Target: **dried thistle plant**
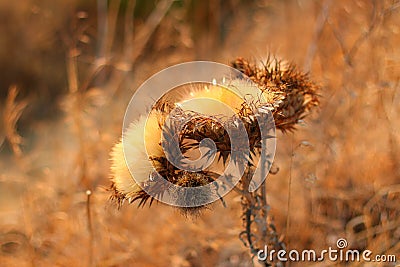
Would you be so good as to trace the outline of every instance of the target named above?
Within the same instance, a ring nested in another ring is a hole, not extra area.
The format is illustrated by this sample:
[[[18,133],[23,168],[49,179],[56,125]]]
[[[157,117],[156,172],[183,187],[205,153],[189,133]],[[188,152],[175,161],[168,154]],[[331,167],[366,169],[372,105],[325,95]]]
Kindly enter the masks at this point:
[[[294,130],[297,123],[306,116],[310,109],[318,105],[318,86],[309,79],[308,75],[298,71],[294,65],[287,64],[274,58],[256,64],[238,57],[231,65],[253,81],[257,85],[259,93],[246,99],[230,95],[219,86],[209,86],[202,84],[195,84],[176,91],[172,95],[161,98],[154,106],[148,118],[142,117],[131,125],[124,134],[127,143],[120,142],[113,149],[111,156],[112,163],[111,172],[111,198],[121,206],[126,199],[130,203],[138,201],[140,207],[155,200],[153,196],[161,196],[171,189],[171,184],[184,188],[194,188],[215,182],[221,173],[215,166],[206,168],[196,172],[189,172],[176,166],[169,161],[167,155],[175,161],[182,161],[182,155],[187,154],[199,147],[202,140],[208,137],[216,145],[217,161],[224,167],[231,160],[238,164],[245,164],[244,176],[240,177],[231,177],[225,174],[226,180],[240,179],[234,189],[242,198],[244,229],[240,234],[240,238],[249,249],[254,258],[265,245],[272,246],[275,250],[284,249],[284,243],[280,240],[272,219],[268,213],[269,207],[266,200],[266,189],[264,181],[257,190],[250,192],[249,188],[258,164],[271,166],[273,162],[264,162],[262,146],[268,137],[262,136],[260,128],[267,125],[268,117],[261,119],[258,118],[271,114],[277,128],[283,132]],[[197,98],[206,96],[225,103],[235,110],[235,116],[226,115],[223,110],[214,109],[212,105],[182,107],[181,99]],[[177,200],[183,203],[204,203],[214,192],[204,190],[195,195],[189,195]],[[186,215],[197,215],[209,205],[200,204],[189,207],[184,205],[180,210]],[[235,139],[235,144],[230,143],[230,135],[239,136],[240,131],[246,131],[249,140]],[[133,179],[127,165],[143,166]],[[231,154],[233,144],[240,151],[250,150],[249,156],[239,153]],[[245,86],[240,87],[241,76],[238,80],[231,83],[246,91]],[[140,147],[139,140],[146,140],[146,147]],[[263,168],[262,177],[266,176],[267,169]],[[283,266],[283,263],[275,262],[275,266]],[[270,266],[265,260],[264,265]],[[169,117],[168,124],[165,117]]]

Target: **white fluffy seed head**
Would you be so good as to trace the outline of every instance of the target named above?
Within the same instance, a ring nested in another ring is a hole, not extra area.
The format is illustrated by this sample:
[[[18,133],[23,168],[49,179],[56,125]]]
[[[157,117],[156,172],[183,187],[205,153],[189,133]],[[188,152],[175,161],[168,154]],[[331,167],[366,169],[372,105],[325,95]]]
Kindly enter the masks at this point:
[[[163,154],[161,145],[156,140],[161,140],[161,130],[159,126],[157,118],[155,114],[151,114],[148,119],[144,116],[140,117],[138,121],[132,123],[124,133],[123,137],[113,148],[111,154],[111,179],[118,191],[126,195],[126,197],[130,197],[142,189],[141,188],[138,183],[142,183],[148,180],[153,170],[153,163],[149,160],[148,155],[157,156],[162,156]],[[128,167],[129,166],[135,168],[135,178],[134,180]]]
[[[142,189],[140,184],[150,180],[152,174],[157,166],[153,166],[155,161],[151,161],[149,157],[163,157],[164,153],[161,144],[162,125],[160,125],[160,116],[164,116],[160,112],[152,110],[148,118],[142,116],[136,121],[130,124],[120,141],[113,148],[111,154],[111,179],[117,191],[121,193],[128,199],[133,197]],[[214,116],[218,115],[223,116],[230,117],[240,109],[245,100],[242,96],[249,96],[254,99],[259,98],[260,91],[256,92],[251,85],[241,81],[231,81],[228,90],[226,87],[214,84],[197,84],[187,85],[183,88],[178,88],[174,95],[167,98],[174,105],[186,111],[191,111],[208,116]],[[128,167],[134,167],[135,172],[133,175]]]

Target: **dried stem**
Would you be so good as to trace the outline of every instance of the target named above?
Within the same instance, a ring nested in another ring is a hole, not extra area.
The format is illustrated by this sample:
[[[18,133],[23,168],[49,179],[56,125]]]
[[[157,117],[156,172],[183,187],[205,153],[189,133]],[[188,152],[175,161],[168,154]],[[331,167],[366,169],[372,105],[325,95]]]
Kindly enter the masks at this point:
[[[140,29],[137,33],[134,38],[134,42],[135,46],[132,52],[132,56],[131,61],[134,64],[143,51],[145,47],[153,33],[164,17],[167,13],[172,4],[176,0],[163,0],[159,2],[154,10],[147,20],[144,26],[140,28]]]
[[[290,241],[289,243],[290,233],[289,235],[290,226],[291,220],[290,222],[291,208],[291,199],[292,175],[293,161],[294,155],[293,142],[293,135],[292,133],[291,144],[291,154],[289,172],[288,189],[288,193],[287,212],[286,231],[287,242],[289,245]]]
[[[322,5],[320,13],[317,18],[315,25],[315,27],[312,39],[308,48],[304,66],[304,70],[308,72],[309,71],[311,70],[311,66],[316,53],[318,48],[318,41],[323,32],[324,29],[328,18],[332,0],[325,0]]]
[[[2,121],[4,125],[4,134],[6,139],[11,146],[13,153],[18,157],[22,157],[22,151],[20,147],[23,141],[22,137],[17,133],[17,123],[28,103],[26,100],[20,101],[18,102],[16,99],[18,94],[18,90],[16,86],[10,86],[9,90],[5,105]]]
[[[367,30],[362,32],[351,45],[350,48],[346,48],[343,36],[341,34],[333,24],[332,20],[329,17],[327,20],[328,25],[330,26],[333,34],[341,49],[345,63],[350,67],[354,66],[353,65],[354,58],[362,44],[366,42],[384,20],[388,16],[396,9],[400,7],[400,2],[394,2],[391,6],[387,8],[383,8],[379,9],[378,6],[381,2],[380,1],[372,0],[373,9],[372,14]]]
[[[253,192],[249,192],[247,189],[254,174],[255,169],[252,165],[248,170],[239,186],[241,187],[242,205],[243,210],[244,230],[239,235],[239,237],[247,248],[248,247],[252,256],[253,260],[258,258],[258,254],[260,250],[264,250],[264,247],[267,246],[269,250],[273,249],[277,251],[285,248],[285,244],[279,239],[272,217],[268,213],[270,207],[267,202],[266,185],[264,181],[258,189]],[[276,261],[270,262],[268,258],[264,261],[259,261],[266,266],[285,266],[284,262]]]
[[[94,256],[93,258],[94,252],[93,247],[94,239],[92,223],[91,212],[91,206],[90,201],[92,193],[90,190],[88,190],[86,191],[87,199],[86,204],[87,222],[87,226],[89,234],[89,244],[88,251],[89,259],[88,257],[89,266],[94,266]]]
[[[86,184],[87,170],[87,164],[85,155],[86,153],[83,125],[81,114],[83,108],[83,104],[82,102],[83,98],[81,93],[79,89],[78,72],[77,57],[78,55],[76,45],[73,40],[70,44],[69,49],[66,60],[67,64],[68,87],[70,96],[72,96],[73,100],[73,105],[70,111],[75,125],[77,134],[80,147],[78,153],[76,161],[80,168],[80,184]]]

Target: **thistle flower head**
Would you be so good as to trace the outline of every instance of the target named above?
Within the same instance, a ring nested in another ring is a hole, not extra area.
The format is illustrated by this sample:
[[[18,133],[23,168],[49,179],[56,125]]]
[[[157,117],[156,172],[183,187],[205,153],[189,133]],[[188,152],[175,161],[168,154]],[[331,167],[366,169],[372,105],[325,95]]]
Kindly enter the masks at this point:
[[[196,215],[203,208],[210,202],[211,195],[219,194],[204,186],[214,183],[221,173],[219,167],[226,165],[229,159],[238,162],[250,158],[250,165],[260,152],[262,139],[259,118],[266,111],[273,115],[276,127],[282,131],[293,130],[297,122],[304,117],[311,108],[318,105],[317,85],[310,81],[308,75],[300,72],[292,65],[271,58],[258,64],[238,57],[231,65],[253,81],[257,86],[256,91],[239,76],[223,86],[215,84],[195,83],[183,85],[171,91],[156,102],[148,118],[141,117],[130,125],[124,134],[125,141],[115,145],[111,153],[111,182],[112,197],[120,206],[125,199],[130,202],[139,201],[139,206],[144,205],[149,199],[152,204],[154,195],[168,194],[178,198],[175,203],[180,206],[184,214]],[[190,171],[180,168],[173,163],[191,155],[205,138],[209,138],[215,145],[217,153],[216,163],[199,171]],[[247,132],[248,140],[235,139],[235,144],[231,143],[230,135],[239,135],[243,131]],[[239,153],[231,154],[233,144],[240,151],[250,150],[250,156]],[[182,193],[181,188],[202,188],[191,194]],[[137,171],[132,175],[128,166],[136,166]],[[237,125],[243,125],[242,129]]]
[[[284,132],[288,130],[293,130],[298,122],[306,116],[308,111],[319,105],[318,94],[319,86],[310,80],[308,74],[300,72],[295,65],[284,62],[274,58],[269,57],[258,64],[242,58],[238,58],[231,62],[231,66],[237,69],[257,84],[260,89],[264,93],[267,100],[266,106],[270,105],[270,109],[274,115],[276,128]]]

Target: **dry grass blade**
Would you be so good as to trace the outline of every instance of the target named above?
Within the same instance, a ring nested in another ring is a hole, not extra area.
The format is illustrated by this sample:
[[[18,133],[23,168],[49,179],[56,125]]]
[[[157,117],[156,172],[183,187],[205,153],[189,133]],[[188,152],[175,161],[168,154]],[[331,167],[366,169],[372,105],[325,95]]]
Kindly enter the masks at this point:
[[[318,15],[317,20],[315,24],[315,28],[313,34],[312,43],[311,41],[307,51],[306,58],[304,66],[304,68],[307,72],[311,70],[312,63],[316,54],[318,47],[318,41],[320,38],[322,34],[328,19],[330,9],[332,2],[332,0],[325,0],[322,5],[321,8],[320,14]]]
[[[4,107],[0,106],[0,151],[2,146],[5,141],[5,131],[4,127],[5,128],[3,124],[3,108]]]
[[[132,51],[132,55],[131,62],[136,62],[137,58],[140,56],[146,45],[151,36],[164,17],[175,0],[165,0],[159,2],[151,15],[150,15],[145,24],[136,35],[134,39],[134,50]]]

